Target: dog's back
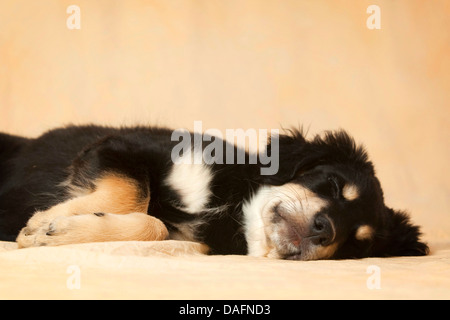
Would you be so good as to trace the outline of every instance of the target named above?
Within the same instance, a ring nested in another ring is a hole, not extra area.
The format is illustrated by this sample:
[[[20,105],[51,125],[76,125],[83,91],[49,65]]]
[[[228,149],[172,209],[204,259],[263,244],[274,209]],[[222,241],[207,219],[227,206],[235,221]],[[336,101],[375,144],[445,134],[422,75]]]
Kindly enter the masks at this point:
[[[13,240],[12,235],[7,228],[2,228],[6,221],[7,220],[5,215],[8,213],[4,209],[5,205],[1,205],[1,203],[7,201],[7,197],[2,197],[2,195],[8,187],[7,186],[11,173],[13,170],[13,160],[18,154],[23,147],[27,144],[29,140],[25,138],[20,137],[2,133],[0,133],[0,239],[9,240]]]
[[[28,139],[21,137],[10,135],[8,134],[0,133],[0,194],[9,173],[11,171],[10,164],[11,159],[13,159],[21,149],[28,141]]]

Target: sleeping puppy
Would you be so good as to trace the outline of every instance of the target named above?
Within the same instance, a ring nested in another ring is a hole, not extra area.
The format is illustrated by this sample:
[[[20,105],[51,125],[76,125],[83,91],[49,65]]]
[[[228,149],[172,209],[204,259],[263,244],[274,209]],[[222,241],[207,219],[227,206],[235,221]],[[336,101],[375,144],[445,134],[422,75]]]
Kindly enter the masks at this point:
[[[294,260],[335,259],[382,256],[426,255],[429,247],[421,241],[419,227],[412,224],[406,213],[385,206],[381,187],[366,153],[349,135],[342,131],[325,133],[307,141],[300,130],[292,130],[289,134],[277,136],[277,150],[272,150],[273,140],[267,144],[266,154],[277,152],[278,170],[270,175],[261,174],[264,164],[260,161],[251,161],[251,154],[244,152],[245,161],[214,161],[174,161],[173,150],[178,144],[172,139],[173,131],[165,128],[146,127],[116,128],[96,126],[70,126],[50,131],[35,140],[0,133],[0,240],[17,240],[19,247],[48,246],[97,241],[152,240],[176,239],[202,242],[209,246],[212,254],[244,254]],[[209,138],[218,145],[235,151],[233,160],[241,150],[218,138]]]

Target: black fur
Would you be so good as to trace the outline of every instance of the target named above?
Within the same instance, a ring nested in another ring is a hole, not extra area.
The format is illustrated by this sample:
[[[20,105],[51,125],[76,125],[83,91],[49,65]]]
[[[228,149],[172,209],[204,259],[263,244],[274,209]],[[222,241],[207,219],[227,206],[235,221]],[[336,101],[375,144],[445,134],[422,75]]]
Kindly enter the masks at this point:
[[[213,180],[211,184],[213,196],[208,204],[208,208],[224,207],[220,214],[201,213],[194,215],[182,211],[174,205],[180,202],[178,193],[162,183],[172,167],[171,152],[177,142],[171,141],[172,130],[151,127],[115,128],[96,126],[71,126],[50,131],[36,139],[27,139],[0,133],[0,240],[14,240],[34,212],[43,210],[68,199],[69,194],[62,184],[70,178],[75,186],[89,187],[95,177],[106,171],[115,171],[133,178],[141,184],[144,194],[150,185],[151,198],[148,213],[162,220],[171,232],[176,230],[176,223],[190,222],[207,217],[207,223],[201,224],[196,233],[196,239],[210,246],[213,254],[247,254],[247,246],[243,226],[242,205],[263,185],[281,185],[288,182],[300,183],[324,197],[333,199],[333,204],[328,213],[336,222],[339,233],[340,246],[332,258],[348,258],[373,256],[420,255],[428,254],[428,247],[419,240],[419,228],[411,224],[406,214],[387,208],[384,204],[383,195],[372,164],[363,148],[358,146],[345,132],[326,133],[324,137],[317,137],[310,141],[306,140],[301,132],[294,130],[289,134],[280,136],[280,167],[278,173],[272,176],[260,176],[261,164],[212,164]],[[330,175],[340,183],[351,181],[364,188],[363,196],[352,204],[348,203],[329,194],[329,181]],[[357,241],[351,236],[359,222],[372,225],[377,231],[372,241]]]

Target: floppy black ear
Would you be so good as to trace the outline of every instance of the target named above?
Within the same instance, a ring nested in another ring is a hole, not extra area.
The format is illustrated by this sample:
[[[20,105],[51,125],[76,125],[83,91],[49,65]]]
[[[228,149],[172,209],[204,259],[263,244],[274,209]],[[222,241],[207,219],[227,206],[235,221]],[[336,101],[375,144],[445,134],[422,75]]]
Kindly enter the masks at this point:
[[[427,255],[429,251],[428,245],[420,241],[421,232],[419,227],[411,223],[408,215],[404,212],[386,207],[386,225],[383,231],[382,231],[376,236],[379,238],[375,242],[375,255],[380,256],[418,256]]]

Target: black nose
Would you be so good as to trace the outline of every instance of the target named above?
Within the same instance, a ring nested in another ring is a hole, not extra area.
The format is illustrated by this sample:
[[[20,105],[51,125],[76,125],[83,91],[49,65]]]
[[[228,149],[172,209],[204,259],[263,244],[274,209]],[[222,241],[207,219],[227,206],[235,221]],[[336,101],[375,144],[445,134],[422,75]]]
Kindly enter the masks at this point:
[[[334,229],[331,221],[326,215],[322,214],[317,214],[314,218],[314,220],[311,226],[311,236],[310,238],[313,244],[325,246],[330,245],[334,238]]]

